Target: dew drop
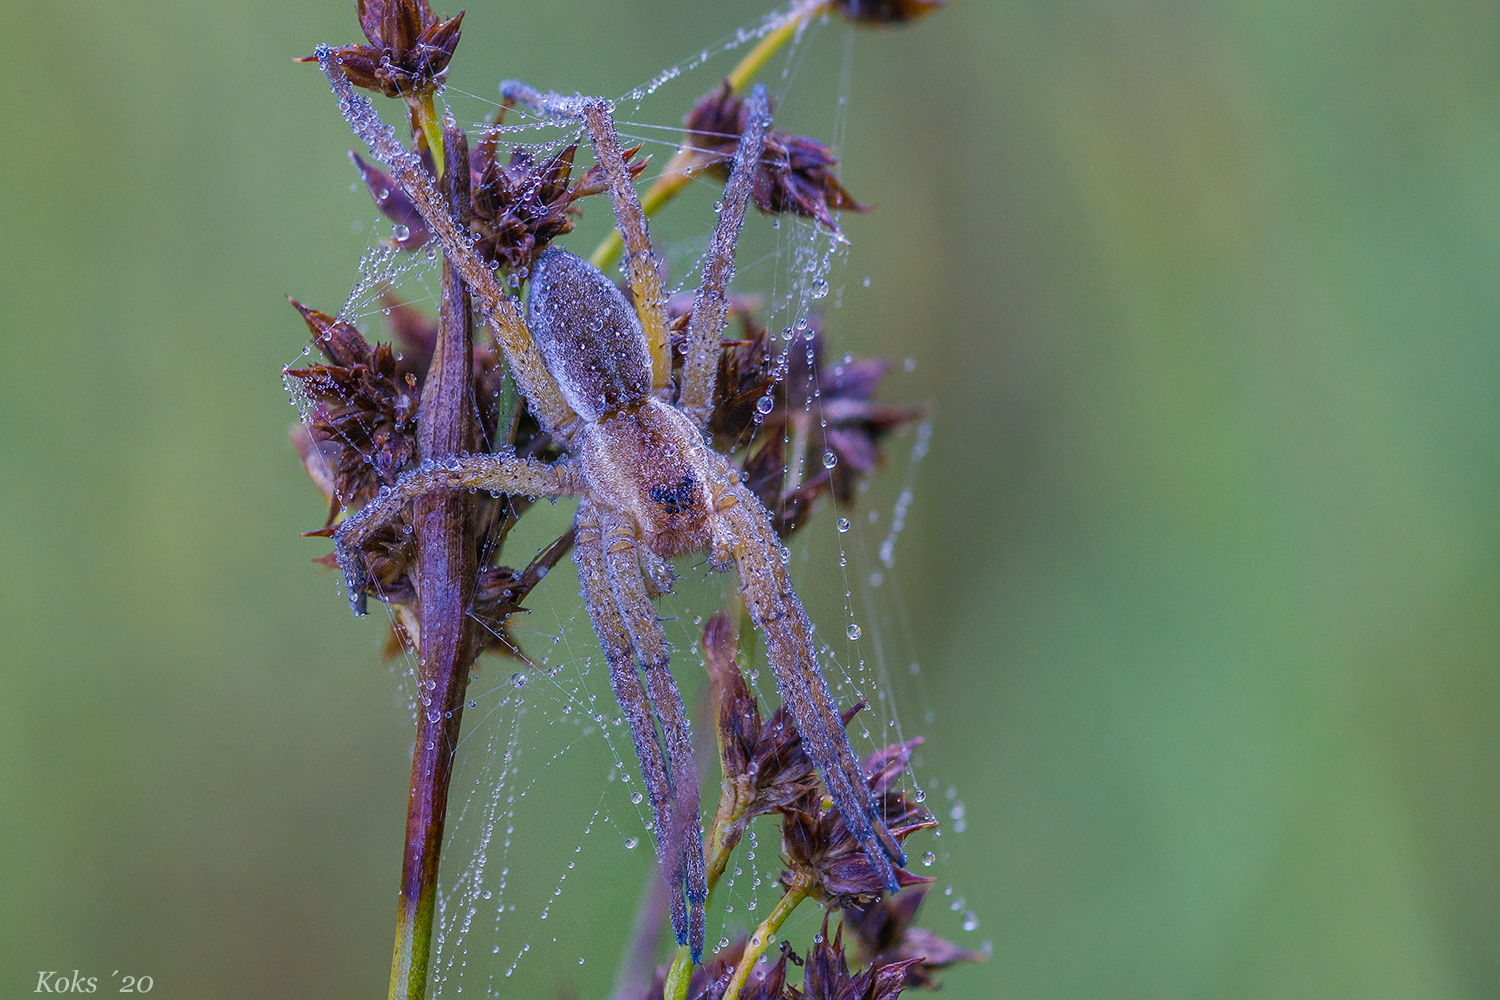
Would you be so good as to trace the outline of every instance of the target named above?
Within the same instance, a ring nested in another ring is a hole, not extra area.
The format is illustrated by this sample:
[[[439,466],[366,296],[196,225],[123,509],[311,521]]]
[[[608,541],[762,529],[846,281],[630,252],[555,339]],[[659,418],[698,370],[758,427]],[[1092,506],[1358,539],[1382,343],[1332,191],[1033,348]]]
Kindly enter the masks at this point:
[[[823,279],[819,279],[812,284],[810,291],[811,298],[818,299],[825,298],[829,292],[829,285],[827,281]]]
[[[850,530],[851,524],[849,520],[845,517],[841,517],[836,521],[836,526],[839,533],[844,533]]]
[[[851,623],[846,630],[846,634],[850,640],[856,640],[860,638],[862,631],[859,625]]]
[[[962,926],[965,931],[975,931],[979,925],[976,914],[972,911],[969,911],[965,914]]]
[[[831,451],[826,451],[823,456],[822,461],[824,469],[833,469],[838,463],[838,458],[837,454]]]
[[[520,671],[512,674],[511,681],[512,685],[517,688],[523,687],[526,683],[526,675]]]
[[[632,803],[639,805],[643,800],[643,795],[639,792],[635,792],[630,795]]]
[[[629,850],[635,849],[639,843],[639,838],[635,837],[630,837],[625,842],[625,847]]]
[[[772,397],[768,395],[760,398],[756,404],[756,410],[761,414],[769,414],[774,407],[774,401]]]
[[[936,859],[935,852],[929,851],[922,856],[922,864],[926,867],[930,867],[935,863]]]
[[[408,227],[404,225],[398,224],[393,227],[393,236],[398,242],[407,240],[410,235],[410,231]]]

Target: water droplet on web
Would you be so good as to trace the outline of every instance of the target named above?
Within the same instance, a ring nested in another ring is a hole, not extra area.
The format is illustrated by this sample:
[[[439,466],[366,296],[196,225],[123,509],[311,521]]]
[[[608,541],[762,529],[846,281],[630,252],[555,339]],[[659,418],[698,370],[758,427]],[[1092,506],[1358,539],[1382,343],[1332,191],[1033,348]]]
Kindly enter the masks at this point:
[[[722,950],[729,947],[730,943],[729,939],[726,937],[722,937],[718,943],[717,950]]]
[[[974,931],[979,925],[976,914],[971,910],[965,914],[962,926],[965,931]]]
[[[512,674],[511,681],[512,685],[517,688],[523,687],[526,683],[526,675],[520,671]]]
[[[936,859],[935,852],[929,851],[922,856],[922,864],[926,867],[930,867],[935,863]]]
[[[812,284],[810,291],[811,298],[818,299],[825,298],[829,292],[829,285],[827,281],[823,279],[819,279]]]
[[[927,796],[925,790],[919,787],[915,791],[914,798],[917,803],[921,803],[924,802]]]
[[[760,398],[756,404],[756,410],[761,414],[769,414],[774,407],[774,401],[772,397],[768,395]]]
[[[838,463],[838,458],[837,454],[831,451],[826,451],[823,456],[822,461],[823,467],[827,469],[833,469]]]
[[[859,625],[851,623],[846,630],[846,634],[850,640],[856,640],[860,638],[862,631]]]
[[[844,533],[850,530],[851,525],[849,520],[845,517],[841,517],[836,521],[836,526],[839,533]]]
[[[625,847],[629,850],[635,849],[639,843],[639,838],[635,837],[630,837],[625,842]]]
[[[630,795],[632,803],[639,805],[643,800],[643,795],[639,792],[635,792]]]
[[[408,227],[404,225],[398,224],[393,227],[393,236],[398,242],[407,240],[410,235],[410,231]]]

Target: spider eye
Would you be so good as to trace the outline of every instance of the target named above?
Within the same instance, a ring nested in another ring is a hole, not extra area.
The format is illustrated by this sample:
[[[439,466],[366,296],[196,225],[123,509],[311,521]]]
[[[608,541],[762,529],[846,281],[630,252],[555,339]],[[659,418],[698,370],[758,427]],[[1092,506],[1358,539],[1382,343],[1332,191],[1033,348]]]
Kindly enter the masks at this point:
[[[690,475],[684,474],[676,484],[654,484],[649,491],[650,499],[661,505],[670,513],[680,513],[695,504],[695,479]]]

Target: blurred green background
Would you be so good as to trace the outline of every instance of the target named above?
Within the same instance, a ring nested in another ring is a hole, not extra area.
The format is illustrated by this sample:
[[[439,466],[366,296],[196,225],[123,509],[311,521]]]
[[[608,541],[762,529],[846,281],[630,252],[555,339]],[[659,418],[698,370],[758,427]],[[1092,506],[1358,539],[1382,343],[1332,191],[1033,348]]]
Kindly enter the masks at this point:
[[[1138,3],[960,1],[915,28],[855,38],[845,181],[878,211],[847,224],[872,290],[847,310],[846,349],[917,358],[899,393],[940,406],[902,547],[903,583],[935,722],[919,729],[965,795],[968,832],[946,839],[945,879],[963,888],[995,950],[989,964],[948,975],[947,997],[1500,997],[1500,507],[1500,16],[1492,2]],[[369,210],[349,193],[348,136],[316,71],[288,58],[356,35],[353,4],[8,3],[0,267],[0,993],[30,993],[42,968],[151,975],[162,997],[375,996],[385,991],[410,736],[391,672],[377,660],[380,625],[354,621],[298,534],[322,514],[285,438],[292,412],[278,381],[306,337],[283,293],[332,311],[347,292]],[[760,14],[757,3],[673,3],[470,4],[453,83],[486,95],[501,76],[617,94]]]

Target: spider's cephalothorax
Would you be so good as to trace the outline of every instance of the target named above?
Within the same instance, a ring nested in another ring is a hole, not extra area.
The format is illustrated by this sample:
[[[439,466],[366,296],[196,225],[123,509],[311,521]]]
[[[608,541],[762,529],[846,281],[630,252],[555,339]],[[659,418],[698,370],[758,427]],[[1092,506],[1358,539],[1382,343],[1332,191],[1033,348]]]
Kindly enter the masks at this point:
[[[607,181],[623,242],[633,304],[593,265],[556,248],[541,254],[533,268],[526,323],[437,197],[425,172],[373,115],[349,100],[351,121],[400,181],[483,310],[532,409],[569,454],[552,466],[506,453],[474,455],[416,469],[343,522],[335,537],[355,610],[360,610],[366,575],[360,543],[414,498],[434,490],[479,489],[540,497],[578,496],[574,554],[589,615],[608,662],[611,686],[625,714],[650,797],[659,858],[672,892],[671,920],[678,939],[701,955],[707,889],[696,771],[684,704],[670,672],[668,647],[651,599],[672,588],[671,557],[706,550],[713,567],[735,570],[747,612],[762,634],[777,687],[836,807],[887,889],[895,892],[903,852],[881,818],[816,658],[810,622],[789,581],[770,517],[727,458],[710,448],[705,429],[711,408],[736,244],[770,115],[765,89],[757,86],[747,103],[747,125],[739,143],[688,330],[685,363],[674,395],[664,300],[644,218],[605,100],[544,95],[518,84],[505,84],[504,95],[547,114],[583,120]]]

